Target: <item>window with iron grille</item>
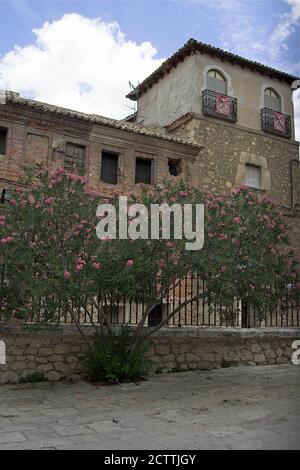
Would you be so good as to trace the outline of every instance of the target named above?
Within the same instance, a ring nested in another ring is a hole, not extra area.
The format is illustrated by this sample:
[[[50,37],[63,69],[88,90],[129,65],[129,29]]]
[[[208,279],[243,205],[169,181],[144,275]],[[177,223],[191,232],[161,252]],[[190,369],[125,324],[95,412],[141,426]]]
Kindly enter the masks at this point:
[[[64,166],[66,170],[71,172],[75,172],[80,175],[84,175],[85,159],[85,146],[75,144],[71,143],[67,143],[66,148],[64,162]]]
[[[8,129],[6,128],[0,127],[0,155],[4,155],[6,154],[7,140]]]
[[[135,182],[136,183],[152,184],[152,160],[150,159],[137,158],[136,161]]]
[[[105,183],[110,184],[117,184],[118,182],[118,163],[119,155],[115,153],[104,151],[102,152],[101,165],[101,169],[100,180]]]
[[[251,165],[246,165],[246,171],[245,184],[250,187],[256,189],[261,189],[261,168],[257,166]]]

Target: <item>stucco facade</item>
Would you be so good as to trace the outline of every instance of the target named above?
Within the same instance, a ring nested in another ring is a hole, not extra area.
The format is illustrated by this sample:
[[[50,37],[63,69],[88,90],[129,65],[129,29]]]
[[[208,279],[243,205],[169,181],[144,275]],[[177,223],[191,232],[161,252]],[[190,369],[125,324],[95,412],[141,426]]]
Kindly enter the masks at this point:
[[[273,88],[279,93],[282,103],[282,112],[291,116],[292,124],[292,136],[294,136],[294,113],[292,97],[292,91],[290,85],[275,78],[271,78],[262,74],[222,60],[216,57],[212,57],[207,54],[195,54],[188,57],[150,89],[139,97],[137,103],[137,121],[150,126],[166,126],[187,113],[196,113],[203,117],[201,94],[203,90],[207,89],[207,72],[211,69],[216,69],[226,77],[229,96],[237,98],[238,114],[238,125],[257,130],[261,130],[260,111],[264,106],[264,90],[269,87]]]

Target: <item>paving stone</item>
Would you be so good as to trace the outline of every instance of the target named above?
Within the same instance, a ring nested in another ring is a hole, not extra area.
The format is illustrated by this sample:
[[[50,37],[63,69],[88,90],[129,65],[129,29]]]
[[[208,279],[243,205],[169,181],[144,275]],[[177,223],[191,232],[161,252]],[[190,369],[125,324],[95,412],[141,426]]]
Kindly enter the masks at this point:
[[[153,376],[137,385],[130,384],[109,386],[93,386],[83,382],[72,383],[62,382],[21,385],[9,385],[0,387],[0,450],[35,449],[87,449],[121,450],[144,449],[170,450],[177,449],[189,450],[198,449],[300,449],[300,368],[292,365],[267,366],[219,369],[208,372],[202,371]]]

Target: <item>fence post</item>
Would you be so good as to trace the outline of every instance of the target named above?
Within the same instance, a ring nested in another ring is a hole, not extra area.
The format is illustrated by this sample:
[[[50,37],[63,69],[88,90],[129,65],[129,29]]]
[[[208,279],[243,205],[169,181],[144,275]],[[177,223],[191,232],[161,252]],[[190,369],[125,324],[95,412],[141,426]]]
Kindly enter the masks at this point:
[[[248,310],[248,306],[246,302],[247,301],[242,300],[242,310],[241,327],[244,328],[250,328],[249,319]]]

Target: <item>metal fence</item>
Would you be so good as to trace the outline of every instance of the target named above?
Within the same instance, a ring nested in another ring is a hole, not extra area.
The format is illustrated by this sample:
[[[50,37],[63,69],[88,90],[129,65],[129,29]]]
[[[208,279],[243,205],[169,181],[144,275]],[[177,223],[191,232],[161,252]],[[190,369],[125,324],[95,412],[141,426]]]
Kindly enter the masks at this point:
[[[300,327],[300,299],[296,300],[295,290],[290,285],[283,294],[279,305],[271,311],[255,312],[247,307],[246,301],[236,300],[231,307],[220,306],[213,302],[207,302],[200,298],[189,303],[185,303],[204,291],[205,285],[200,275],[189,275],[173,285],[161,303],[154,308],[146,320],[146,325],[155,326],[163,320],[167,319],[172,312],[178,308],[178,312],[166,322],[169,326],[180,327],[186,326],[205,327],[221,327],[230,326],[243,328],[258,327]],[[119,325],[124,324],[137,325],[140,321],[147,306],[144,301],[136,302],[120,297],[110,301],[109,297],[93,299],[93,305],[87,299],[85,305],[79,307],[74,304],[70,307],[81,324],[100,324],[99,307],[100,303],[105,312],[108,323]],[[64,304],[60,303],[54,314],[49,308],[49,300],[39,298],[38,302],[33,302],[32,315],[26,320],[30,323],[44,323],[67,324],[73,321]],[[1,292],[5,282],[5,276],[3,272],[0,276],[0,305],[1,303]],[[4,317],[0,315],[0,321],[4,321]]]

